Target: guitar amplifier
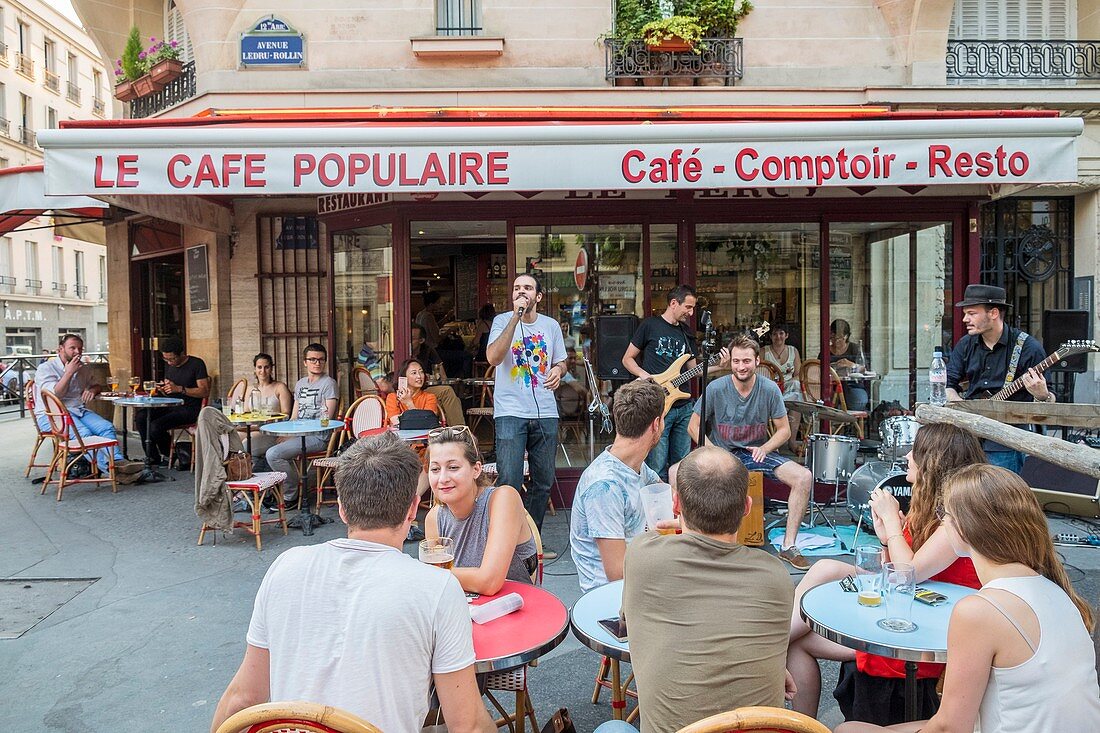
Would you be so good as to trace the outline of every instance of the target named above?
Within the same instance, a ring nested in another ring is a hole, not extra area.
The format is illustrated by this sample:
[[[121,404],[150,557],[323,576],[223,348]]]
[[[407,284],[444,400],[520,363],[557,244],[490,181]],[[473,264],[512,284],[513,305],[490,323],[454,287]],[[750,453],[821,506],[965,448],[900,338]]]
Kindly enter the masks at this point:
[[[1043,316],[1043,346],[1047,354],[1051,354],[1062,344],[1069,341],[1085,340],[1089,338],[1089,310],[1045,310]],[[1087,354],[1080,354],[1057,362],[1048,368],[1048,372],[1064,372],[1083,373],[1087,371]]]
[[[597,316],[596,321],[595,343],[597,354],[597,377],[602,380],[630,381],[634,378],[621,362],[638,324],[638,317],[631,315],[617,315]]]
[[[1020,474],[1032,489],[1044,510],[1093,518],[1100,517],[1100,483],[1096,479],[1047,462],[1033,456],[1027,456]]]

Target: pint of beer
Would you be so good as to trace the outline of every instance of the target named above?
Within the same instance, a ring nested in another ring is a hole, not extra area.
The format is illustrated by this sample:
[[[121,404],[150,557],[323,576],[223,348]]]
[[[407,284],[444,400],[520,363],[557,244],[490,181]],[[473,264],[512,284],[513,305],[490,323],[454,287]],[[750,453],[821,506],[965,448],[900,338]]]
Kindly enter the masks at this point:
[[[422,540],[419,544],[419,558],[421,562],[439,567],[446,570],[452,569],[454,565],[454,554],[453,539],[448,537],[439,537]]]

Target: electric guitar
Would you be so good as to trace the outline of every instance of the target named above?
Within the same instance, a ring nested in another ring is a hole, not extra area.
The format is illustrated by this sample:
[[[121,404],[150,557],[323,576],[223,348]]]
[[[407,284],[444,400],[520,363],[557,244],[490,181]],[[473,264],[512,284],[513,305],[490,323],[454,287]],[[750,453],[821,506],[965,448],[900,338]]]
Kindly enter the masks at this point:
[[[701,375],[703,371],[703,365],[699,364],[692,368],[681,373],[681,369],[684,363],[694,358],[693,354],[685,353],[674,361],[664,372],[650,376],[652,380],[665,389],[666,393],[663,415],[667,415],[674,403],[680,400],[691,398],[690,394],[679,389],[680,386]],[[770,322],[764,321],[759,327],[751,329],[759,337],[763,337],[770,329]],[[708,361],[708,368],[718,365],[721,361],[721,354],[713,354]]]
[[[1071,340],[1062,344],[1050,355],[1033,368],[1040,374],[1058,362],[1079,354],[1100,351],[1100,346],[1093,340]],[[987,399],[1001,401],[1006,400],[1024,388],[1023,380],[1018,377],[996,393],[986,391],[984,396],[970,398],[973,399]]]

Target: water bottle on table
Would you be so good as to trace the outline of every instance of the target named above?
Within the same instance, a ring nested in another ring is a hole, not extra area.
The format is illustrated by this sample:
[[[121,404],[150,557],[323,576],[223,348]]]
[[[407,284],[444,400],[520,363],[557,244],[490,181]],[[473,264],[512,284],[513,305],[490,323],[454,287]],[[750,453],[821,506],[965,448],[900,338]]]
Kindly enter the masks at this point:
[[[929,372],[930,391],[929,404],[940,406],[947,404],[947,371],[945,362],[942,353],[941,349],[935,349]]]

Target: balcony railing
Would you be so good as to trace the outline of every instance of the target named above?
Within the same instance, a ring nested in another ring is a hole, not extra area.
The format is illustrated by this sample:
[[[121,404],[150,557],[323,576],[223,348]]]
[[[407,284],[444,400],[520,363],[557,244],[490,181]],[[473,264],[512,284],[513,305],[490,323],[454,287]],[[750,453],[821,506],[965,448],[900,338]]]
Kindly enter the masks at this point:
[[[605,40],[606,78],[616,85],[635,85],[639,79],[646,86],[661,86],[667,82],[670,86],[691,86],[694,80],[699,80],[700,85],[732,86],[743,77],[743,38],[707,38],[701,40],[692,51],[676,52],[656,51],[640,41]]]
[[[167,85],[164,89],[159,92],[132,100],[130,104],[130,117],[135,119],[148,117],[193,97],[196,93],[195,70],[194,62],[187,62],[183,67],[181,75]]]
[[[946,60],[948,80],[952,82],[996,80],[1013,81],[1085,81],[1100,82],[1100,41],[1048,40],[997,40],[953,39],[948,41]]]
[[[30,57],[20,53],[15,53],[16,68],[16,72],[33,81],[34,79],[34,62]]]
[[[12,293],[16,282],[16,278],[9,276],[4,276],[0,275],[0,293]]]
[[[34,130],[26,127],[19,127],[17,141],[28,147],[36,147],[36,134]]]
[[[92,111],[95,116],[102,117],[105,115],[105,100],[98,98],[93,98],[93,107]]]
[[[74,287],[74,293],[77,298],[85,298],[89,291],[89,287],[79,284]]]
[[[0,117],[0,134],[4,137],[10,137],[10,124],[9,120]]]
[[[0,65],[5,66],[9,66],[8,51],[8,47],[6,43],[0,40]]]
[[[60,78],[58,74],[48,69],[44,69],[44,85],[46,89],[56,93],[60,93]]]
[[[52,282],[52,290],[62,295],[64,295],[67,291],[67,284],[65,283]]]
[[[81,91],[78,85],[71,81],[67,82],[67,92],[66,96],[69,101],[79,105],[81,99]]]
[[[41,280],[33,279],[25,279],[25,289],[28,294],[39,295],[44,283]]]

